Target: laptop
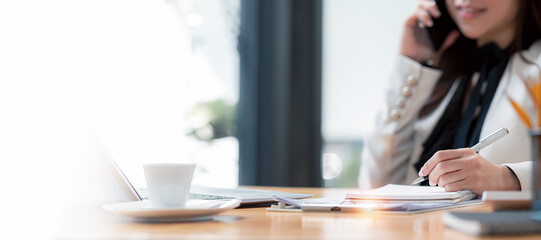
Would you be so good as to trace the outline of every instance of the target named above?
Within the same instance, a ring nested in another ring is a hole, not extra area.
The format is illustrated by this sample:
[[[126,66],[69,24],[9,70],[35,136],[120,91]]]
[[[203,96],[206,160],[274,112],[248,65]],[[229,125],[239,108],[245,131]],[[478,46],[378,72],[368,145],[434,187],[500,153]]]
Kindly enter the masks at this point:
[[[313,197],[313,194],[301,194],[284,192],[261,190],[242,188],[232,188],[234,189],[201,186],[191,185],[190,199],[208,200],[225,199],[231,199],[236,198],[241,199],[241,205],[259,204],[275,202],[273,199],[273,195],[284,198],[302,199],[305,198]],[[145,189],[134,187],[100,142],[99,148],[93,148],[98,151],[102,151],[100,155],[103,161],[104,165],[107,169],[109,174],[121,189],[126,197],[125,199],[133,201],[148,200],[148,195]]]

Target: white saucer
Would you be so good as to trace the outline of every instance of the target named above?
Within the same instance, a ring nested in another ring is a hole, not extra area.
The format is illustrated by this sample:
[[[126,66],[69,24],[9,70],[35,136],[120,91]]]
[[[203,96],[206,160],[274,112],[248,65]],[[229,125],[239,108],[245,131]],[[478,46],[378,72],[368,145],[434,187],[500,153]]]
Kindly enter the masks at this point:
[[[213,215],[238,207],[241,203],[241,199],[233,199],[229,200],[189,200],[184,208],[158,208],[152,207],[150,201],[137,201],[117,203],[104,205],[103,208],[110,212],[117,214],[134,218],[134,219],[149,222],[195,221],[201,221],[211,219]]]

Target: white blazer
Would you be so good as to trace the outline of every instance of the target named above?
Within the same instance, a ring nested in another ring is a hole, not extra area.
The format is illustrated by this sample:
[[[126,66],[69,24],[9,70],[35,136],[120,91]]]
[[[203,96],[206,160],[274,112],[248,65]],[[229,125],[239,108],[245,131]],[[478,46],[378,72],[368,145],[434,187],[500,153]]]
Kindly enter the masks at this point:
[[[456,82],[442,102],[434,112],[422,118],[418,117],[419,112],[430,96],[435,85],[442,72],[438,70],[426,67],[404,56],[398,56],[395,62],[392,75],[387,90],[386,95],[376,116],[375,126],[364,138],[364,143],[359,181],[359,186],[366,189],[379,187],[389,183],[409,184],[418,177],[417,171],[413,166],[418,160],[423,150],[422,145],[429,136],[445,109],[455,91],[458,82]],[[479,154],[493,163],[507,166],[512,169],[519,179],[522,191],[531,190],[532,165],[531,158],[531,145],[527,127],[523,124],[507,99],[506,94],[510,96],[522,106],[532,106],[528,93],[519,76],[539,76],[538,68],[541,64],[541,39],[532,45],[528,50],[523,51],[523,55],[537,64],[537,66],[524,62],[518,54],[514,54],[510,59],[489,108],[480,134],[481,138],[503,127],[509,130],[510,134],[480,151]]]

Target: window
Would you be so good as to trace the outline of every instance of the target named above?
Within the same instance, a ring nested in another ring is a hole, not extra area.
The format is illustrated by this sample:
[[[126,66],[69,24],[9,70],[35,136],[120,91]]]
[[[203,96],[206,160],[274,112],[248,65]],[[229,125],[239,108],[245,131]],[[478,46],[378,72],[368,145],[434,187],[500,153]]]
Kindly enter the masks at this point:
[[[324,2],[323,35],[323,81],[322,112],[322,131],[325,143],[323,149],[323,173],[325,181],[325,186],[350,187],[356,186],[360,161],[362,145],[361,137],[364,132],[372,126],[372,120],[376,107],[373,103],[383,91],[383,86],[388,80],[392,63],[397,52],[403,20],[413,12],[416,1],[385,0],[381,1],[328,0]]]
[[[238,97],[238,66],[237,39],[239,19],[239,0],[214,1],[210,0],[98,0],[54,1],[7,1],[2,3],[0,18],[3,36],[0,40],[0,62],[2,66],[0,94],[2,112],[11,118],[0,119],[2,134],[1,142],[13,147],[2,153],[2,158],[18,162],[36,163],[49,169],[66,122],[75,116],[90,125],[113,157],[136,186],[145,186],[142,163],[161,162],[193,162],[199,164],[193,180],[195,184],[222,186],[236,186],[238,179],[238,142],[232,135],[232,118]]]

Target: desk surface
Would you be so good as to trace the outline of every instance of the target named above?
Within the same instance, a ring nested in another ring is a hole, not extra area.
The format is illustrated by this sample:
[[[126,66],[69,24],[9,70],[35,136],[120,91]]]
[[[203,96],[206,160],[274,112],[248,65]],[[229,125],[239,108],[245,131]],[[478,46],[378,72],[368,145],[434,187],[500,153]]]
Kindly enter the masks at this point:
[[[267,212],[265,207],[240,208],[224,212],[216,216],[213,221],[204,222],[147,224],[134,222],[126,218],[110,214],[98,207],[71,207],[66,209],[66,214],[54,235],[59,239],[206,239],[343,239],[478,239],[476,238],[444,227],[441,217],[445,210],[419,214],[406,215],[347,213],[313,213]],[[343,195],[353,189],[292,188],[262,188],[257,189],[268,189],[272,190],[314,194],[318,197]],[[488,207],[480,206],[453,209],[457,211],[489,211]],[[541,239],[541,235],[525,235],[523,236],[509,236],[508,239]],[[506,239],[499,236],[497,239]]]

